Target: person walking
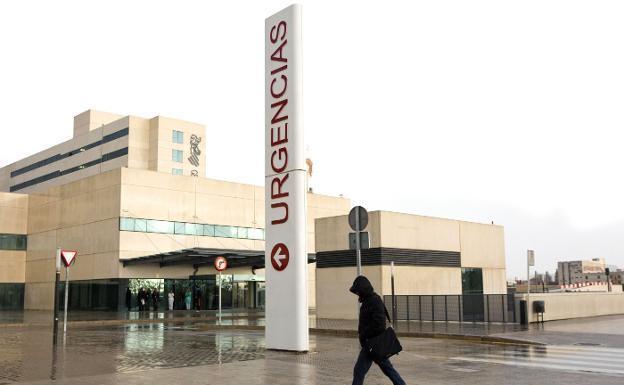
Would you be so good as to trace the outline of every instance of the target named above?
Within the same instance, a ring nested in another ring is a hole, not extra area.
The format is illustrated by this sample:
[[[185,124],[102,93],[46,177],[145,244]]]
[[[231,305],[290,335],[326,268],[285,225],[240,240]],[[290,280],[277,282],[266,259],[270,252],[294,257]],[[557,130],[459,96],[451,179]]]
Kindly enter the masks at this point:
[[[169,291],[168,296],[168,308],[170,311],[173,310],[174,305],[175,295],[173,291]]]
[[[386,330],[386,319],[387,311],[383,302],[379,295],[375,292],[373,287],[369,280],[364,276],[358,276],[354,281],[352,287],[348,290],[357,295],[360,305],[358,329],[358,333],[361,349],[354,367],[352,385],[363,385],[365,377],[373,362],[377,364],[385,375],[392,381],[393,385],[407,385],[392,365],[388,358],[378,361],[373,361],[364,348],[367,339],[378,336]]]
[[[132,295],[131,291],[129,287],[128,286],[125,295],[125,303],[128,311],[131,311],[131,307]]]
[[[152,297],[152,293],[150,288],[148,287],[145,293],[145,310],[149,312],[151,308],[150,306],[150,302]]]
[[[140,288],[137,292],[137,299],[139,310],[140,311],[144,311],[145,305],[145,300],[144,296],[145,290],[144,288]]]
[[[160,294],[158,288],[154,288],[154,289],[152,292],[152,301],[153,309],[154,311],[158,311],[159,302],[160,298]]]
[[[192,295],[191,291],[187,289],[186,293],[185,294],[185,300],[186,310],[190,310],[191,308],[192,299]]]

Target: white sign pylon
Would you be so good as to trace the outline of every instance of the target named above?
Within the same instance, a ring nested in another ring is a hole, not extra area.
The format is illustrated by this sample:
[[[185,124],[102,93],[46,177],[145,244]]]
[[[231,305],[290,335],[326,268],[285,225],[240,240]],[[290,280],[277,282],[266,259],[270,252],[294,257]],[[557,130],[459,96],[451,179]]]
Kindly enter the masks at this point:
[[[309,350],[307,266],[306,225],[306,190],[305,186],[307,169],[304,156],[304,139],[302,115],[301,5],[294,4],[271,16],[265,20],[265,212],[266,222],[265,259],[266,291],[265,332],[267,348],[301,352]]]

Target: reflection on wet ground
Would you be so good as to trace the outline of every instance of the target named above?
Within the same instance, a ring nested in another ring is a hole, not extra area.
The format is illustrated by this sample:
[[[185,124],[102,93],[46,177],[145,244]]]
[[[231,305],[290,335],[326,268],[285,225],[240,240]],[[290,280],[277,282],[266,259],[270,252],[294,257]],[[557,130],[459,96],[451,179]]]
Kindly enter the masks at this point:
[[[50,378],[57,378],[106,373],[137,371],[151,369],[216,364],[262,358],[264,354],[264,334],[231,332],[213,333],[196,331],[193,327],[168,327],[161,324],[132,324],[121,327],[105,328],[83,328],[69,331],[66,341],[60,335],[57,349],[52,348],[52,332],[38,328],[18,330],[8,329],[0,333],[0,384],[9,381],[23,381]]]
[[[164,383],[168,375],[206,376],[206,371],[219,376],[224,385],[244,383],[251,384],[349,384],[353,362],[359,350],[357,338],[317,335],[311,335],[310,354],[294,354],[265,350],[264,332],[232,331],[203,331],[191,323],[185,325],[167,326],[160,324],[131,324],[123,326],[80,327],[70,329],[66,341],[60,336],[58,348],[53,349],[51,331],[47,328],[12,328],[0,329],[0,384],[56,379],[78,384],[105,383],[122,383],[126,375],[156,384]],[[404,351],[392,361],[409,383],[444,384],[528,384],[547,383],[551,385],[572,383],[611,384],[621,383],[624,372],[624,349],[589,346],[522,346],[479,344],[448,340],[402,338]],[[378,369],[371,371],[369,384],[386,383]],[[152,370],[173,368],[174,372],[159,371],[157,376]],[[280,373],[281,378],[271,381],[273,373]],[[219,365],[219,372],[208,369],[215,365]]]

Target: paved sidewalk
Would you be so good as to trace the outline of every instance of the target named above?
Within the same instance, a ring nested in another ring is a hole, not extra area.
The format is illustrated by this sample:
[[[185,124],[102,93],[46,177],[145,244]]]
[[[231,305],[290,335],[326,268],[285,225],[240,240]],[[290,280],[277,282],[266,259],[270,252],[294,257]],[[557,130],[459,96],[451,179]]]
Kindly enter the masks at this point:
[[[527,327],[517,324],[438,322],[416,321],[399,321],[395,327],[399,335],[416,337],[461,339],[483,342],[553,344],[616,347],[624,347],[624,315],[547,322]],[[69,312],[70,327],[83,327],[99,325],[150,324],[196,324],[206,330],[220,328],[235,328],[253,330],[262,330],[265,324],[263,311],[227,310],[223,312],[222,322],[218,324],[217,311],[115,312]],[[25,312],[0,312],[0,329],[4,327],[30,327],[34,326],[45,327],[51,325],[52,313],[43,311],[29,311]],[[357,320],[318,319],[312,314],[309,321],[312,332],[318,334],[329,334],[345,336],[354,336],[357,329]]]

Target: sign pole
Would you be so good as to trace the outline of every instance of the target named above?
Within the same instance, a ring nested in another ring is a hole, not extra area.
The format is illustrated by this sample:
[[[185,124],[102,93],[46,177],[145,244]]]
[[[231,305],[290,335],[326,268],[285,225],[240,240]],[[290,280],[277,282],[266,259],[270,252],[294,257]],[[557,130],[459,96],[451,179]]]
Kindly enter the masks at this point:
[[[66,266],[66,277],[65,288],[64,309],[64,321],[63,330],[65,336],[67,329],[67,323],[68,303],[69,282],[69,266]]]
[[[220,270],[219,273],[219,304],[218,302],[219,310],[218,317],[219,325],[221,325],[222,319],[222,299],[221,295],[222,291],[222,275]]]
[[[53,344],[56,345],[58,337],[59,305],[59,295],[58,291],[60,282],[61,258],[61,248],[56,248],[55,273],[54,298],[54,308],[53,315],[54,319],[53,326]]]
[[[393,324],[396,325],[397,313],[396,302],[395,291],[394,270],[394,261],[391,261],[391,291],[392,297],[391,295],[392,301],[392,316]]]
[[[361,241],[360,234],[360,210],[356,208],[355,213],[355,217],[356,229],[355,233],[356,239],[356,256],[357,272],[357,276],[361,276],[362,274],[361,261],[361,244],[360,239]]]

